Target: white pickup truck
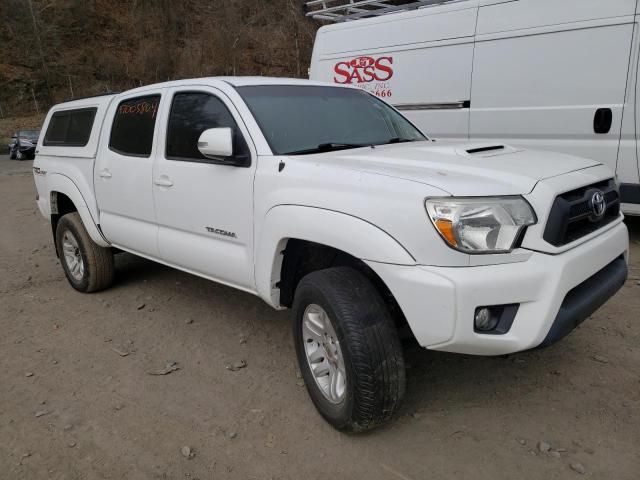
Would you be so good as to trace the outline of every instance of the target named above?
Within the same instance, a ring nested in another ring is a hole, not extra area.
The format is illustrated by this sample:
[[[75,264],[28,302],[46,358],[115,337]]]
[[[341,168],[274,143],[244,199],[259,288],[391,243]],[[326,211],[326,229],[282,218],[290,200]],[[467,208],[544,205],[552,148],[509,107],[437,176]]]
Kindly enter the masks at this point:
[[[258,78],[207,78],[153,85],[118,94],[74,101],[54,106],[45,120],[34,166],[39,210],[51,223],[57,252],[70,285],[84,293],[106,288],[114,281],[114,252],[126,251],[257,295],[276,309],[293,309],[293,335],[299,364],[311,398],[322,416],[339,430],[362,431],[383,423],[398,409],[405,389],[402,331],[427,349],[482,355],[499,355],[550,345],[570,332],[621,288],[627,276],[628,236],[620,209],[619,191],[611,170],[597,161],[546,152],[527,151],[496,143],[446,145],[430,140],[394,108],[361,89],[308,81]]]

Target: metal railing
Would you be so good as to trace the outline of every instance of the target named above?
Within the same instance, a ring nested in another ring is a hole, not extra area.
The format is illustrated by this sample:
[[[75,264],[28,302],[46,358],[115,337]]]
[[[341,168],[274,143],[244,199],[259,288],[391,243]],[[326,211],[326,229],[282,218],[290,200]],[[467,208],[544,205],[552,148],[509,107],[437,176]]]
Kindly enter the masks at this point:
[[[405,11],[457,1],[460,0],[409,0],[405,1],[391,0],[306,0],[304,3],[305,15],[318,20],[336,22],[342,22],[380,16],[401,11]]]

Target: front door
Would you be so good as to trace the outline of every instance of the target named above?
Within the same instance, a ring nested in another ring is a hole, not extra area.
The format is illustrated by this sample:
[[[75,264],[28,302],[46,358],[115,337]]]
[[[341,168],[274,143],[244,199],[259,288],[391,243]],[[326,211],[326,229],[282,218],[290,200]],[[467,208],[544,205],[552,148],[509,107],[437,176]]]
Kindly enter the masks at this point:
[[[238,114],[228,97],[214,88],[202,87],[198,89],[173,89],[168,100],[166,121],[162,128],[153,171],[153,188],[159,232],[158,241],[161,258],[178,267],[242,289],[254,291],[253,268],[253,185],[256,163],[251,143]],[[198,151],[197,144],[201,133],[206,129],[230,126],[234,132],[234,156],[247,158],[243,166],[232,166],[207,159]]]
[[[155,148],[154,139],[158,115],[161,107],[161,90],[131,96],[125,97],[110,107],[106,119],[113,119],[112,124],[105,128],[106,132],[101,143],[94,170],[94,182],[97,200],[100,208],[100,226],[106,238],[115,246],[146,256],[158,257],[157,232],[152,189],[152,171]]]

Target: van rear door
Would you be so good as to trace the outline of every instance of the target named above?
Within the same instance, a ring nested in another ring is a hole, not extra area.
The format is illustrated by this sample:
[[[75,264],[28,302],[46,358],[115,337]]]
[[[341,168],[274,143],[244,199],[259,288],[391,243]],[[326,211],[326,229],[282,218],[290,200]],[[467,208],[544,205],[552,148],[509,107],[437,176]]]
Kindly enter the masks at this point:
[[[471,71],[478,0],[469,0],[424,8],[404,13],[395,13],[381,17],[341,23],[320,28],[316,39],[310,73],[310,79],[353,85],[375,94],[398,108],[430,136],[461,140],[468,140],[469,104],[471,89]]]
[[[603,1],[599,0],[521,0],[512,1],[480,0],[473,69],[470,133],[470,139],[504,139],[513,145],[564,152],[598,160],[616,169],[627,85],[630,81],[629,71],[631,46],[634,33],[636,0]],[[633,115],[631,105],[627,114]]]

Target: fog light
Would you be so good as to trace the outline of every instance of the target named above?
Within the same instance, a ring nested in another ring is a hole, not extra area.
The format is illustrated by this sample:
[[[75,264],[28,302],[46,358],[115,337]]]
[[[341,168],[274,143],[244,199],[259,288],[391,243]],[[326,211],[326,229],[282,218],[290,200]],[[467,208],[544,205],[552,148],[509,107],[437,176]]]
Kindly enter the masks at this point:
[[[475,316],[474,320],[476,329],[480,331],[490,331],[496,328],[499,320],[499,315],[494,315],[491,309],[486,307],[481,307],[476,309]]]

